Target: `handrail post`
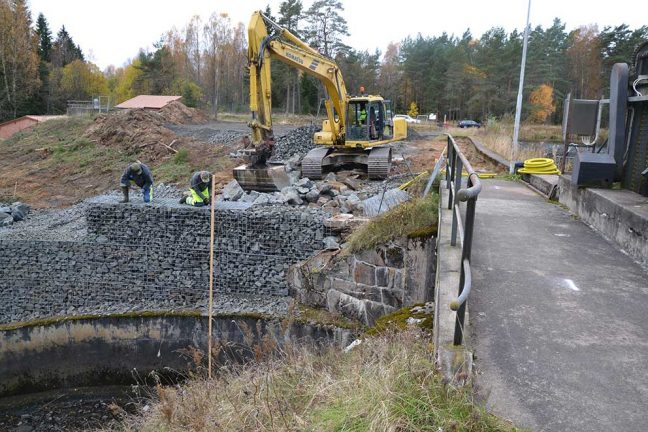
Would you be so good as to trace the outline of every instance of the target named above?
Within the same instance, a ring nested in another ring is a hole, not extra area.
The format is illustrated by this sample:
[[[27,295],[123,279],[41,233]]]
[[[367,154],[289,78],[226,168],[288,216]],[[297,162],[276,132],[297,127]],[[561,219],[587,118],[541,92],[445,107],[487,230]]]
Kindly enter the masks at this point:
[[[471,255],[473,234],[477,196],[469,198],[467,202],[466,215],[462,253],[462,261],[460,279],[458,292],[458,296],[461,296],[464,288],[465,280],[465,270],[464,263],[470,266]],[[455,326],[454,345],[461,345],[463,342],[463,337],[466,302],[464,300],[457,311]],[[469,176],[468,185],[472,187],[472,176]]]
[[[454,147],[452,144],[452,139],[448,134],[447,149],[448,159],[446,167],[446,186],[449,192],[448,209],[452,208],[453,199],[452,180],[452,173],[454,172],[456,157]]]
[[[452,220],[451,243],[452,247],[456,245],[458,224],[457,215],[458,208],[459,206],[458,193],[461,188],[461,184],[462,176],[463,165],[461,159],[457,157],[455,162],[454,173],[454,184],[453,188],[455,192],[453,197],[452,204],[452,210],[453,216]]]

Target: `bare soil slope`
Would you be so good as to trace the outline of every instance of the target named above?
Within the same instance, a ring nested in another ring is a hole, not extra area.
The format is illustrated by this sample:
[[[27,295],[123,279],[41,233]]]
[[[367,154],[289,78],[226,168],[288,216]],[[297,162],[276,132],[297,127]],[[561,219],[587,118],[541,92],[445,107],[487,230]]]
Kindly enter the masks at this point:
[[[135,110],[116,111],[94,117],[77,117],[55,120],[37,125],[34,129],[16,135],[8,140],[0,142],[0,200],[22,200],[37,208],[69,206],[85,198],[117,188],[120,175],[127,164],[135,160],[140,160],[152,167],[157,184],[163,182],[178,183],[181,188],[186,187],[193,170],[208,169],[216,173],[217,179],[224,183],[231,178],[231,168],[239,162],[227,157],[231,149],[221,144],[203,142],[190,137],[177,135],[164,125],[206,120],[204,115],[179,103],[174,103],[159,111]]]

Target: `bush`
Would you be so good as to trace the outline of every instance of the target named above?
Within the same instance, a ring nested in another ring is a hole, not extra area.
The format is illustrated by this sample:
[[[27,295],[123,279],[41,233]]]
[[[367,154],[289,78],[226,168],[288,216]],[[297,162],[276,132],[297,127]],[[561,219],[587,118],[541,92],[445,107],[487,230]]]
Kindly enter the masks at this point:
[[[174,157],[174,163],[179,165],[187,163],[189,155],[188,149],[184,148],[180,148]]]

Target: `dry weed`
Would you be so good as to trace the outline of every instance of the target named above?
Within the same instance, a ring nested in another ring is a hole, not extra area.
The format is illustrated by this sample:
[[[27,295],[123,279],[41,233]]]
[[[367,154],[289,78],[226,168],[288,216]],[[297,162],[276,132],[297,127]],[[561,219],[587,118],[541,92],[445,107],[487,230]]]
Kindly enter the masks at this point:
[[[416,328],[401,332],[390,332],[378,337],[367,339],[348,354],[332,347],[322,352],[295,346],[290,356],[283,350],[260,362],[254,361],[246,365],[223,368],[215,379],[192,380],[184,386],[157,389],[158,401],[143,417],[132,417],[123,426],[124,430],[159,431],[324,431],[344,430],[388,432],[392,431],[447,430],[493,431],[513,429],[471,404],[470,392],[447,387],[434,372],[434,361],[427,335]]]

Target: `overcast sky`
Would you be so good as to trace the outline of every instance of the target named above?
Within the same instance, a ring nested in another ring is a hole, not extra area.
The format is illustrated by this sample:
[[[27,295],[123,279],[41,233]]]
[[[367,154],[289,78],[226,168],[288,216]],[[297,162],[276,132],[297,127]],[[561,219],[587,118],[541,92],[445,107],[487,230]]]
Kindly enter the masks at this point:
[[[29,0],[34,21],[41,12],[45,15],[54,37],[63,24],[88,58],[102,69],[109,65],[122,66],[131,58],[136,56],[140,48],[152,49],[152,45],[166,31],[174,27],[182,29],[194,14],[200,15],[205,22],[213,12],[228,12],[233,22],[242,22],[247,26],[251,13],[269,4],[276,16],[280,0],[35,0]],[[510,32],[516,28],[522,30],[525,23],[528,0],[463,0],[455,1],[421,0],[375,1],[342,0],[345,10],[341,13],[347,21],[351,35],[346,41],[352,48],[384,51],[388,43],[400,41],[409,35],[421,34],[425,36],[440,35],[443,31],[460,36],[468,27],[476,38],[491,27],[500,26]],[[555,16],[567,24],[568,30],[587,24],[597,24],[601,30],[606,25],[628,24],[632,29],[648,24],[644,13],[638,12],[645,9],[646,0],[616,0],[610,3],[596,0],[532,0],[531,26],[550,26]],[[306,10],[313,0],[302,0]]]

